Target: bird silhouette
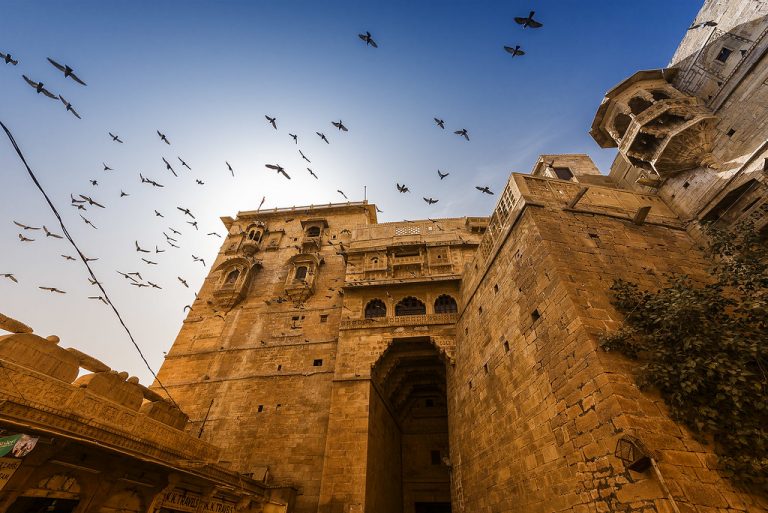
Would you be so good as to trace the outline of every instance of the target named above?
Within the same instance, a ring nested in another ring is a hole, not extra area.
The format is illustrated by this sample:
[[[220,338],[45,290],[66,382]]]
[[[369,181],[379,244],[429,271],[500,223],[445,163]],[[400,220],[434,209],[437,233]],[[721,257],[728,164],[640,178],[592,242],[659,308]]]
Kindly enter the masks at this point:
[[[79,195],[79,197],[85,201],[90,205],[92,206],[96,206],[101,208],[105,208],[105,207],[88,196],[83,195]]]
[[[265,115],[266,120],[267,118],[268,123],[272,125],[275,130],[277,130],[276,121],[276,117],[271,117],[267,115]]]
[[[332,125],[339,129],[339,131],[343,131],[346,132],[348,131],[347,127],[343,124],[342,120],[339,120],[339,122],[333,122],[332,120]]]
[[[89,296],[88,299],[97,300],[98,300],[104,303],[104,304],[108,304],[104,297],[100,296]]]
[[[170,145],[170,143],[165,134],[161,133],[158,129],[157,132],[156,130],[157,134],[161,140],[161,141],[167,143],[165,144]]]
[[[129,272],[131,273],[126,273],[130,275],[136,276],[140,279],[138,280],[144,280],[139,272]]]
[[[516,23],[520,25],[524,28],[530,27],[531,28],[542,28],[543,24],[535,20],[534,21],[534,17],[535,11],[531,11],[527,17],[515,17],[514,20]]]
[[[142,257],[141,260],[150,265],[158,265],[157,263],[149,260]]]
[[[123,143],[123,142],[119,137],[119,136],[114,134],[110,132],[108,132],[109,136],[111,137],[114,142]]]
[[[150,251],[145,249],[141,248],[137,241],[135,241],[135,247],[137,252],[150,253]]]
[[[177,277],[178,280],[187,288],[189,288],[188,284],[186,280],[180,277]]]
[[[51,232],[47,229],[45,225],[43,225],[43,229],[46,237],[51,237],[55,238],[60,239],[64,238],[62,236]]]
[[[89,180],[89,182],[90,182],[92,186],[98,186],[98,181],[96,180]]]
[[[14,65],[14,66],[18,64],[18,60],[14,60],[10,53],[6,53],[0,52],[0,59],[4,61],[7,64]]]
[[[203,258],[197,257],[194,255],[192,255],[193,262],[201,262],[205,267],[205,262]]]
[[[104,171],[113,171],[113,169],[107,165],[105,164],[107,163],[103,163]]]
[[[198,179],[195,180],[198,185],[204,185],[204,182],[202,180]]]
[[[10,273],[0,273],[0,277],[3,277],[9,279],[15,283],[18,283],[18,281],[14,274]]]
[[[34,239],[28,238],[22,235],[23,234],[18,234],[18,236],[21,242],[32,242],[36,240]]]
[[[177,235],[181,235],[181,232],[180,232],[176,230],[171,227],[169,227],[169,230],[173,233]],[[175,239],[174,242],[176,242]]]
[[[145,287],[149,288],[149,285],[142,283],[135,282],[131,282],[130,285],[136,286],[140,288]]]
[[[431,204],[430,205],[438,202],[440,200],[438,200],[431,198],[424,197],[423,200],[429,204]]]
[[[95,258],[83,257],[85,261],[86,262],[97,261],[98,259],[99,258]]]
[[[378,206],[374,205],[376,210],[376,212],[380,213],[384,213],[383,212]]]
[[[482,186],[475,186],[475,188],[481,192],[487,194],[492,195],[494,194],[490,189],[488,186],[480,187]]]
[[[298,145],[297,137],[298,136],[294,134],[290,134],[289,132],[289,136],[292,137],[296,145],[297,143]]]
[[[65,255],[61,254],[63,255],[59,255],[67,261],[74,261],[77,260],[73,257],[69,255]]]
[[[511,54],[513,56],[512,57],[525,55],[525,52],[521,49],[520,45],[516,45],[515,47],[505,46],[504,45],[504,50]]]
[[[188,222],[186,223],[191,225],[196,229],[194,230],[198,230],[198,225],[197,221],[192,221],[194,222]]]
[[[263,196],[257,209],[257,211],[260,210],[265,201],[265,196]]]
[[[275,170],[280,174],[284,175],[287,179],[291,179],[291,178],[286,172],[284,168],[278,164],[266,164],[265,167]]]
[[[219,234],[215,232],[211,232],[206,235],[210,236],[214,236],[220,238],[222,238],[223,237]]]
[[[307,167],[308,172],[316,179],[318,179],[318,176],[314,173],[312,169],[308,168]]]
[[[179,249],[181,247],[179,246],[178,246],[169,241],[166,242],[172,247]]]
[[[25,75],[22,75],[23,78],[29,85],[35,89],[38,94],[43,94],[49,98],[58,100],[58,97],[47,90],[42,82],[35,82],[30,79]]]
[[[448,176],[451,173],[441,173],[441,172],[438,168],[437,172],[441,180]]]
[[[699,28],[704,27],[713,27],[718,25],[718,23],[714,21],[710,20],[702,23],[697,24],[693,24],[687,29],[688,31]],[[1,53],[0,56],[2,55]]]
[[[38,227],[34,227],[25,225],[16,221],[13,221],[14,224],[20,227],[25,230],[39,230],[42,228]]]
[[[328,144],[329,144],[329,142],[325,135],[323,133],[317,132],[315,133],[324,141]]]
[[[96,280],[93,279],[89,277],[88,280],[91,285],[101,285],[101,283]]]
[[[371,46],[375,48],[378,48],[378,44],[375,42],[370,33],[370,32],[366,31],[365,34],[358,34],[359,38],[366,43],[366,46]]]
[[[345,193],[341,190],[337,190],[338,193],[342,195],[345,199],[348,199]]]
[[[53,293],[66,294],[66,292],[55,287],[49,287],[39,286],[38,288],[42,290],[49,291]]]
[[[67,78],[67,77],[71,78],[76,82],[84,86],[88,85],[74,74],[73,70],[70,66],[66,65],[62,65],[50,58],[46,59],[55,67],[64,73],[64,77]]]
[[[124,197],[128,196],[131,194],[125,193],[125,192],[121,190],[120,196],[121,198]]]
[[[410,192],[409,188],[404,184],[400,185],[402,184],[397,183],[396,186],[397,186],[397,190],[401,193],[405,193]]]
[[[97,229],[97,227],[90,221],[83,216],[81,214],[80,216],[86,224],[90,226],[94,229]]]
[[[162,159],[166,166],[166,169],[171,171],[176,178],[178,176],[168,161],[163,157],[162,158]]]
[[[444,120],[440,119],[435,117],[436,118],[433,118],[437,126],[439,126],[441,129],[445,129]]]
[[[177,211],[178,210],[189,216],[193,219],[195,219],[195,217],[188,208],[177,207]]]
[[[147,281],[147,284],[153,288],[160,289],[162,289],[162,287],[150,281]]]
[[[157,254],[165,252],[165,250],[160,250],[156,244],[156,246],[155,253]]]
[[[160,188],[164,187],[163,185],[158,183],[158,182],[146,178],[140,173],[141,182],[143,183],[147,183],[155,187],[160,187]]]
[[[118,271],[116,271],[117,273],[121,275],[125,278],[127,279],[135,282],[136,280],[134,277],[130,275],[132,273],[125,273]]]
[[[191,170],[191,168],[184,160],[177,156],[177,159],[181,162],[182,166],[188,168],[186,169]]]
[[[82,119],[80,115],[77,112],[72,106],[71,103],[66,100],[63,96],[59,95],[59,98],[64,105],[67,111],[72,113],[73,115],[79,119]]]
[[[164,217],[164,215],[163,215],[156,210],[154,210],[154,213],[156,217]]]
[[[232,167],[229,163],[225,161],[225,163],[232,176],[233,178],[234,176],[234,172]]]
[[[457,135],[462,136],[468,141],[470,140],[468,134],[467,129],[461,129],[453,132]]]

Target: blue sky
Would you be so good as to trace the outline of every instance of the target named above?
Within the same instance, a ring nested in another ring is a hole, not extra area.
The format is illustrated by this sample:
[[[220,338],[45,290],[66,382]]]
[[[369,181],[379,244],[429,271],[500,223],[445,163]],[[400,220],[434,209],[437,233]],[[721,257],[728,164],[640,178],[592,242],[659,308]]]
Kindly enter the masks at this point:
[[[19,59],[19,66],[0,65],[0,119],[9,126],[85,254],[99,258],[93,266],[156,369],[183,321],[182,306],[189,304],[207,272],[191,255],[213,261],[221,241],[207,232],[224,233],[219,217],[254,208],[266,196],[265,208],[343,201],[336,189],[342,189],[351,200],[361,200],[366,186],[369,200],[381,207],[380,221],[490,214],[497,199],[474,190],[476,184],[501,190],[510,172],[529,172],[539,153],[588,153],[606,173],[615,152],[599,149],[586,133],[604,92],[637,70],[665,67],[702,3],[688,0],[604,1],[537,0],[529,1],[300,1],[33,2],[5,0],[0,25],[0,50]],[[4,138],[0,142],[0,273],[15,272],[19,284],[0,278],[0,311],[32,325],[40,335],[59,334],[63,346],[74,346],[147,381],[149,375],[107,307],[86,297],[99,294],[88,284],[82,263],[65,261],[60,255],[73,253],[64,241],[50,239],[21,244],[14,221],[53,229],[57,224]],[[69,193],[90,195],[108,208],[84,213],[99,229],[88,228],[69,204]],[[36,94],[21,78],[22,72],[69,100],[84,119],[76,120],[59,103]],[[139,271],[164,290],[146,290],[130,286],[116,271]],[[539,30],[521,29],[511,19],[534,8],[545,27]],[[89,86],[83,87],[64,77],[46,61],[46,56],[70,65]],[[144,264],[134,249],[134,241],[168,251],[150,256],[159,266]],[[165,246],[162,231],[172,226],[182,232],[179,250]],[[200,232],[187,224],[176,206],[190,207],[200,222]],[[280,162],[294,178],[289,182],[263,166]],[[512,59],[501,46],[521,44],[527,55]],[[366,47],[356,35],[368,29],[380,48]],[[139,182],[139,172],[166,186],[157,190]],[[67,295],[44,294],[39,285],[66,289]],[[342,119],[350,132],[340,134],[329,122]],[[460,127],[469,130],[470,143],[451,133]],[[407,183],[413,193],[401,196],[394,183]],[[173,163],[179,179],[166,170],[161,157]],[[277,116],[278,131],[268,125],[263,115]],[[434,115],[447,121],[445,132],[433,124]],[[168,135],[171,147],[158,141],[157,129]],[[184,290],[175,277],[184,276],[193,288]],[[108,131],[119,134],[125,144],[111,142]],[[317,130],[329,136],[329,146],[314,135]],[[224,161],[235,167],[236,178],[229,176]],[[320,176],[317,181],[305,170],[308,164]],[[436,169],[452,173],[440,182]],[[429,207],[421,196],[440,199]],[[193,170],[181,169],[179,155]],[[305,166],[298,148],[312,161]],[[104,173],[102,161],[116,170]],[[299,135],[297,146],[287,133]]]

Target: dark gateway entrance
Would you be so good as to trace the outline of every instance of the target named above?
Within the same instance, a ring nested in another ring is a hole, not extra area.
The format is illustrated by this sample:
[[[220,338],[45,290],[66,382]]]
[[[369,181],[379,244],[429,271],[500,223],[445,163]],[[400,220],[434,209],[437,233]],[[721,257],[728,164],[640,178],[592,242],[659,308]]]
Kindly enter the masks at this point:
[[[429,338],[394,339],[373,369],[369,419],[368,467],[366,483],[366,510],[384,513],[451,513],[450,472],[448,465],[448,430],[445,362]]]

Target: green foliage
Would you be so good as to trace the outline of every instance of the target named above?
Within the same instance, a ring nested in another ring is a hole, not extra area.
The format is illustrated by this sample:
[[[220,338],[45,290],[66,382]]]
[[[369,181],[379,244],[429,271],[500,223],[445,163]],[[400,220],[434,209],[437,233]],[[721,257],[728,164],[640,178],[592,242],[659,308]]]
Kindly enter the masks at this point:
[[[674,419],[685,424],[702,439],[712,440],[723,467],[737,481],[768,485],[768,243],[748,224],[742,224],[730,232],[717,231],[712,234],[712,281],[704,284],[695,283],[687,276],[668,277],[668,284],[657,291],[642,290],[635,284],[619,280],[613,284],[614,304],[626,317],[622,329],[600,340],[604,350],[616,350],[639,362],[638,382],[641,387],[653,387],[662,393]]]

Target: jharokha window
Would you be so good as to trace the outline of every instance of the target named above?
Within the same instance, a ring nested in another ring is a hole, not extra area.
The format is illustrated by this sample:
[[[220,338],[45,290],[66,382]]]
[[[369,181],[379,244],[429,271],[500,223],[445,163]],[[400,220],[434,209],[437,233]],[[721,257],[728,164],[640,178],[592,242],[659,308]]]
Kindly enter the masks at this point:
[[[415,297],[410,296],[401,300],[395,307],[395,316],[422,315],[426,314],[426,308],[424,303]]]
[[[234,284],[237,280],[239,278],[240,270],[236,269],[230,272],[227,276],[225,283],[228,284]]]
[[[448,295],[440,295],[436,300],[434,305],[434,309],[435,313],[456,313],[458,310],[457,304],[454,298]]]
[[[297,280],[305,280],[307,273],[308,270],[306,266],[301,266],[296,269],[296,271],[294,279]]]
[[[386,317],[386,306],[383,301],[378,299],[374,299],[367,304],[365,308],[365,318],[369,318]]]
[[[306,234],[307,237],[316,237],[320,236],[320,228],[316,226],[312,226],[307,229]]]

